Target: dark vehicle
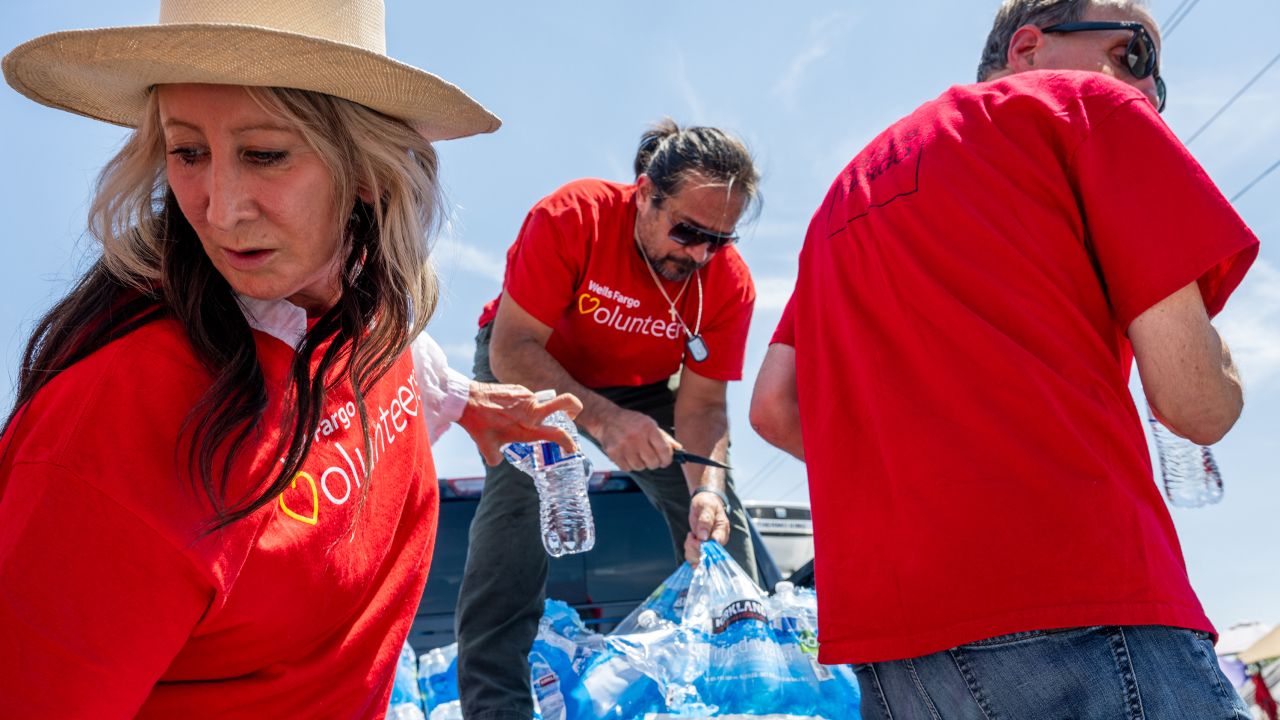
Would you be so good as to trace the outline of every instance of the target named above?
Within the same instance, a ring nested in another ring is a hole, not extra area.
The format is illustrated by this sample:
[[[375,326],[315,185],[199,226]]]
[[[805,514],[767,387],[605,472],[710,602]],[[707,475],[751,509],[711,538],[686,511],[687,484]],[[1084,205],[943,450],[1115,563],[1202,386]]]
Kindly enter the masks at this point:
[[[804,565],[799,568],[787,578],[791,582],[797,587],[816,588],[814,569],[814,561],[810,560]]]
[[[593,474],[588,490],[596,529],[596,547],[587,553],[550,558],[547,597],[561,600],[573,606],[591,630],[607,633],[677,568],[666,523],[626,472],[605,472]],[[483,487],[483,477],[440,480],[441,497],[439,527],[428,582],[408,640],[417,653],[454,642],[454,613],[467,553],[469,528]],[[769,590],[782,577],[753,524],[752,533],[759,576]]]

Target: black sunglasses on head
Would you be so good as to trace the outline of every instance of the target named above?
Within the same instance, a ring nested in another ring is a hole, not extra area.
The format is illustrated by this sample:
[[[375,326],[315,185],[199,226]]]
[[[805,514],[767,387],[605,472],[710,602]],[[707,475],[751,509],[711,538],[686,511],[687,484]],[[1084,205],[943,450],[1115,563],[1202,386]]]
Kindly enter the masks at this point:
[[[1094,21],[1082,21],[1058,24],[1042,28],[1043,33],[1067,33],[1089,31],[1116,30],[1128,30],[1133,34],[1126,48],[1126,67],[1137,80],[1154,75],[1158,100],[1157,109],[1160,113],[1165,109],[1167,93],[1165,84],[1159,73],[1158,51],[1153,39],[1145,26],[1138,22]]]
[[[686,222],[679,222],[674,224],[669,232],[669,237],[674,241],[682,246],[691,247],[707,244],[712,253],[724,247],[735,243],[738,239],[737,233],[720,233],[692,225]]]

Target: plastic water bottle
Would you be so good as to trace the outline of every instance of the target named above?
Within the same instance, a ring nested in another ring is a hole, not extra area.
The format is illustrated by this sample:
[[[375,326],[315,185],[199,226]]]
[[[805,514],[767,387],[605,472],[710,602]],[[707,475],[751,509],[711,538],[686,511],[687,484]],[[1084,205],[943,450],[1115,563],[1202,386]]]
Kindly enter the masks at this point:
[[[692,577],[688,598],[697,598],[685,607],[685,623],[698,629],[709,645],[707,669],[699,680],[698,691],[700,701],[717,706],[719,713],[764,715],[788,712],[789,686],[795,681],[775,635],[771,629],[766,600],[762,592],[717,542],[703,542],[701,560]]]
[[[818,662],[817,619],[817,597],[812,589],[795,587],[790,581],[779,581],[775,586],[775,593],[770,599],[775,630],[793,671],[804,679],[805,684],[793,693],[792,704],[797,707],[812,707],[812,714],[825,718],[858,717],[860,704],[860,691],[856,676],[849,665],[824,665]]]
[[[1192,508],[1215,503],[1221,500],[1223,493],[1223,482],[1216,462],[1210,449],[1176,435],[1157,420],[1148,405],[1148,417],[1155,443],[1165,495],[1173,506]]]
[[[457,683],[457,644],[453,643],[447,646],[430,650],[419,657],[418,670],[418,680],[425,709],[430,713],[438,706],[456,703],[459,698]]]
[[[429,720],[463,720],[463,717],[459,700],[455,700],[436,706],[430,713]]]
[[[555,442],[537,441],[532,443],[511,443],[503,446],[502,451],[507,460],[533,478],[540,497],[540,515],[543,544],[549,555],[555,557],[592,550],[595,540],[594,525],[587,494],[587,482],[590,475],[590,461],[580,452],[565,456]],[[543,424],[557,426],[568,432],[575,444],[579,442],[576,427],[564,412],[558,411],[545,418]],[[555,397],[555,390],[543,390],[534,395],[539,402],[547,402]]]
[[[531,682],[539,715],[545,720],[565,720],[566,716],[565,702],[561,689],[561,683],[558,675],[541,654],[535,652],[530,654]]]
[[[766,603],[770,623],[790,675],[796,681],[782,686],[788,697],[784,700],[791,713],[805,715],[812,714],[816,709],[820,695],[819,682],[829,677],[825,670],[807,650],[811,645],[816,653],[816,635],[809,629],[817,623],[808,623],[805,610],[796,594],[794,584],[788,581],[779,581],[775,586],[775,593]]]

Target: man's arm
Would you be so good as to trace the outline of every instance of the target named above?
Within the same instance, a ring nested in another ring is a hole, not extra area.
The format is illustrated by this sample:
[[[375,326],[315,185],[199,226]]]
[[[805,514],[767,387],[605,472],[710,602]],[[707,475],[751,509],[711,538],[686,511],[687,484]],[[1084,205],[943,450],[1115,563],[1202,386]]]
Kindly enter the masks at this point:
[[[804,457],[796,380],[795,351],[792,346],[775,342],[768,349],[754,386],[749,415],[752,426],[764,440],[803,461]]]
[[[490,344],[490,364],[495,376],[503,382],[519,384],[531,389],[551,388],[577,396],[582,401],[582,410],[576,421],[601,443],[603,451],[622,470],[656,469],[671,464],[673,451],[681,446],[662,430],[653,419],[641,413],[623,409],[577,382],[545,348],[553,330],[529,314],[504,291],[494,322]]]
[[[703,377],[687,367],[682,371],[674,409],[675,434],[682,447],[692,453],[709,457],[723,463],[728,453],[727,382]],[[729,539],[729,524],[726,507],[717,494],[704,492],[695,495],[691,498],[689,519],[692,536],[700,541],[714,539],[723,544]],[[705,486],[723,492],[725,488],[724,470],[694,463],[685,463],[682,468],[689,491]]]
[[[1129,327],[1128,332],[1147,400],[1158,418],[1173,431],[1201,445],[1209,445],[1222,438],[1239,417],[1243,404],[1241,384],[1227,346],[1210,323],[1197,284],[1193,282],[1157,303],[1136,317]]]

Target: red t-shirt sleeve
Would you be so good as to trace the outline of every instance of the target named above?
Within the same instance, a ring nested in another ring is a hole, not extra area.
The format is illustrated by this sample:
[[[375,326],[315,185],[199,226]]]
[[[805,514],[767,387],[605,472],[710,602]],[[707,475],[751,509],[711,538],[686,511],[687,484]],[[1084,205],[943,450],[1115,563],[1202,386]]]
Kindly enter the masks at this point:
[[[1204,171],[1148,103],[1136,98],[1123,102],[1095,124],[1075,152],[1070,166],[1094,259],[1105,284],[1116,324],[1123,330],[1141,313],[1191,282],[1197,281],[1210,317],[1220,311],[1258,253],[1258,241]]]
[[[20,717],[122,717],[135,714],[185,642],[212,599],[212,587],[201,582],[193,565],[154,529],[68,469],[45,463],[21,463],[14,465],[0,500],[0,697],[8,715]]]
[[[782,315],[769,344],[782,344],[794,347],[795,343],[794,311],[795,299],[794,291],[784,309]]]
[[[552,207],[544,200],[532,209],[526,218],[508,258],[504,290],[523,309],[543,324],[555,328],[565,308],[571,304],[584,264],[585,246],[590,241],[583,226],[581,210],[575,207]]]

